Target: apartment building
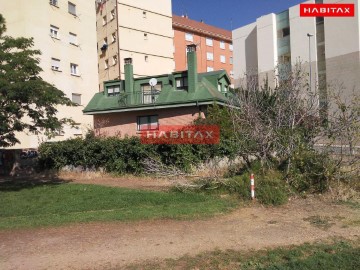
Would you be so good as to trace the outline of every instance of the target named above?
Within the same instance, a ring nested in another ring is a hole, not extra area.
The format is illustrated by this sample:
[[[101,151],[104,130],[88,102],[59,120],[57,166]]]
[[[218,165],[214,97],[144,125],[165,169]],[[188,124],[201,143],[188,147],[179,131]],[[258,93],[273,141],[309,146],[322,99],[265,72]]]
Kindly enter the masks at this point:
[[[97,30],[99,85],[99,90],[103,90],[103,82],[116,79],[124,79],[125,74],[123,68],[125,58],[132,58],[134,63],[134,77],[149,76],[155,74],[160,74],[171,73],[174,69],[172,17],[172,11],[171,0],[97,0],[96,19]]]
[[[197,44],[198,72],[207,72],[219,70],[226,70],[232,80],[233,76],[233,56],[232,33],[229,31],[209,25],[203,22],[199,22],[190,19],[186,16],[181,16],[173,15],[174,44],[175,71],[187,70],[187,56],[186,46],[192,44]]]
[[[283,12],[270,14],[257,18],[255,22],[237,29],[233,31],[234,47],[234,65],[235,85],[240,86],[254,76],[258,76],[258,83],[262,85],[267,78],[270,87],[275,87],[281,77],[282,69],[290,68],[296,63],[302,63],[304,69],[308,74],[308,80],[313,90],[319,86],[320,94],[320,103],[326,101],[327,90],[325,89],[342,83],[344,97],[349,96],[353,89],[360,92],[360,40],[359,33],[360,29],[359,4],[358,0],[312,0],[303,3],[312,4],[332,4],[353,3],[355,7],[355,17],[300,17],[300,5],[293,6]]]
[[[42,54],[40,58],[40,66],[43,70],[40,75],[46,81],[54,85],[65,93],[73,102],[78,103],[79,107],[58,107],[59,117],[72,118],[78,125],[74,128],[67,126],[50,140],[56,141],[84,135],[92,125],[92,117],[84,115],[82,111],[84,107],[98,90],[96,39],[96,22],[95,2],[86,0],[58,0],[32,1],[13,0],[9,1],[1,1],[1,12],[5,18],[7,25],[7,30],[5,34],[15,37],[21,37],[34,38],[34,49],[39,49]],[[21,133],[16,136],[22,142],[12,148],[37,148],[40,142],[49,140],[44,136]]]

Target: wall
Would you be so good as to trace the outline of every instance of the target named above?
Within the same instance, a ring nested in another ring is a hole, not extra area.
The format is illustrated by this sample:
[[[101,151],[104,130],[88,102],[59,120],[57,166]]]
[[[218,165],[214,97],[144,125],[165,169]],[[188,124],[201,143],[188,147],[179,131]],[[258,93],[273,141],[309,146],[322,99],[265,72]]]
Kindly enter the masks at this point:
[[[180,108],[175,108],[152,110],[131,112],[113,113],[97,115],[94,115],[94,125],[100,127],[96,129],[97,135],[108,136],[117,136],[124,137],[125,135],[132,136],[136,136],[140,134],[137,131],[137,116],[158,115],[159,125],[185,125],[189,124],[194,120],[198,118],[199,114],[199,107],[182,107]]]
[[[258,47],[257,53],[258,59],[259,85],[263,85],[265,80],[268,78],[269,86],[273,89],[276,85],[276,79],[274,70],[277,64],[277,46],[276,23],[276,19],[275,14],[270,14],[261,17],[257,19],[257,41]]]
[[[133,58],[135,77],[165,74],[173,72],[175,67],[173,56],[173,39],[171,5],[171,0],[165,0],[148,1],[140,0],[133,1],[127,0],[119,0],[116,6],[116,0],[109,0],[104,6],[102,10],[97,13],[98,42],[99,70],[100,90],[103,90],[103,81],[118,79],[120,74],[121,79],[124,79],[124,59],[129,57]],[[103,16],[111,17],[110,11],[117,7],[116,19],[103,26]],[[100,49],[106,36],[109,43],[109,48],[102,53]],[[113,44],[110,43],[111,39],[111,34],[117,32],[117,41]],[[118,58],[118,63],[112,66],[112,58],[116,54]],[[105,69],[105,60],[109,61],[109,67]],[[144,34],[148,35],[145,38]]]
[[[40,75],[46,81],[54,85],[61,90],[71,99],[73,93],[77,94],[81,94],[81,106],[69,108],[70,107],[58,107],[59,112],[58,117],[71,117],[78,125],[79,129],[74,129],[70,127],[65,127],[63,136],[58,136],[51,140],[61,140],[76,136],[84,135],[88,129],[92,124],[92,117],[83,115],[82,110],[92,97],[98,90],[97,63],[96,47],[95,4],[93,1],[80,0],[72,0],[71,2],[76,5],[76,10],[77,16],[68,13],[68,1],[59,1],[59,7],[51,6],[48,1],[30,1],[12,0],[12,1],[1,1],[1,12],[5,18],[7,23],[7,30],[6,34],[16,37],[34,37],[34,49],[38,49],[43,53],[40,57],[40,65],[43,70]],[[48,140],[46,137],[42,136],[29,135],[23,133],[18,134],[21,144],[12,148],[36,148],[40,142]],[[60,60],[60,72],[51,70],[51,58],[56,58]],[[59,27],[59,38],[55,39],[50,36],[50,24]],[[70,63],[77,64],[80,72],[78,77],[70,74]],[[77,35],[78,47],[69,43],[69,31]]]
[[[235,85],[245,87],[246,85],[246,75],[257,74],[258,70],[257,37],[257,27],[256,22],[237,29],[233,31],[234,57],[234,71]]]

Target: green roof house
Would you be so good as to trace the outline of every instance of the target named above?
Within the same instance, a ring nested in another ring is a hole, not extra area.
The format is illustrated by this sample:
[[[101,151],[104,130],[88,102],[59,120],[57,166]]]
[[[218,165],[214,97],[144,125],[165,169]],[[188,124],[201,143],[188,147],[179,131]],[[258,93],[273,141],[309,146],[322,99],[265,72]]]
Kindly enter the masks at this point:
[[[187,125],[199,117],[205,117],[205,113],[208,106],[216,103],[220,105],[224,105],[228,102],[227,97],[230,83],[230,79],[225,70],[197,74],[196,45],[189,45],[187,57],[188,63],[188,71],[176,72],[169,74],[149,77],[133,78],[133,67],[131,58],[125,59],[125,80],[108,81],[104,83],[104,91],[96,93],[84,110],[84,114],[94,116],[94,127],[96,135],[111,136],[137,136],[141,131],[148,130],[156,130],[162,125]]]

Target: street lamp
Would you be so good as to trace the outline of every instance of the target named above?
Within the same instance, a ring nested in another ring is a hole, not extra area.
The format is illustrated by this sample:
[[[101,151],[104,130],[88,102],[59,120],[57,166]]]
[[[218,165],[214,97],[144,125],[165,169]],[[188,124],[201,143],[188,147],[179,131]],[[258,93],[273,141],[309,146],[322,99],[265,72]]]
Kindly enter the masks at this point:
[[[311,59],[311,47],[310,42],[311,38],[313,35],[309,33],[307,33],[307,37],[309,38],[309,76],[310,92],[312,88],[312,74]]]

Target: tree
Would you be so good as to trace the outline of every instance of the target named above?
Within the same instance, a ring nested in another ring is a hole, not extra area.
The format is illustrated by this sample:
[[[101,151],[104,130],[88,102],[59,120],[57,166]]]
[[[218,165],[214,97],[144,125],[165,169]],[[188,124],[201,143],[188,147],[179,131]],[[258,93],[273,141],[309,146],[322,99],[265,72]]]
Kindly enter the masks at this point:
[[[240,104],[240,109],[232,106],[230,112],[234,130],[234,135],[239,143],[240,155],[249,163],[247,157],[255,157],[261,161],[263,165],[270,165],[275,157],[280,162],[287,162],[289,170],[291,158],[299,147],[304,144],[311,146],[313,143],[319,127],[318,106],[317,108],[318,100],[316,93],[311,92],[306,81],[306,75],[302,69],[299,63],[290,71],[283,73],[276,89],[270,89],[265,81],[265,86],[259,89],[258,78],[254,77],[249,78],[244,88],[237,89],[231,100],[232,104]]]
[[[65,95],[62,91],[42,79],[39,75],[42,70],[39,66],[39,59],[40,51],[32,49],[34,43],[32,38],[14,38],[9,36],[5,36],[6,26],[4,17],[0,13],[0,147],[12,146],[20,141],[16,138],[16,132],[27,132],[37,134],[42,130],[45,134],[50,134],[61,129],[64,123],[74,123],[71,119],[64,118],[58,119],[56,105],[76,106]]]

